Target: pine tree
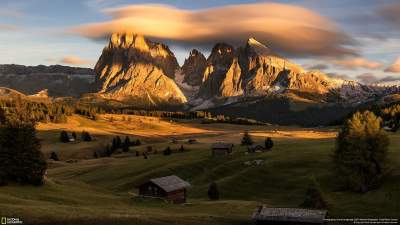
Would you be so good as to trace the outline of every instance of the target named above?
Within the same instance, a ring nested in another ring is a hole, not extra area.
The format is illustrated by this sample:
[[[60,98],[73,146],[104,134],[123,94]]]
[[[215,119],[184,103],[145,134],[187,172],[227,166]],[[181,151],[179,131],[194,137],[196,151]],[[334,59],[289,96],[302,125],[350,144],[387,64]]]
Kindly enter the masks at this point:
[[[135,144],[136,146],[140,146],[141,145],[141,141],[138,139],[137,139]]]
[[[315,178],[316,177],[311,177],[309,186],[306,191],[306,194],[304,202],[299,206],[303,208],[316,209],[327,209],[328,205],[326,201],[323,193],[319,184]]]
[[[7,122],[7,125],[0,127],[0,172],[0,182],[5,183],[8,181],[12,181],[23,184],[28,184],[39,185],[43,184],[43,180],[47,165],[44,155],[40,151],[41,146],[39,140],[36,136],[36,131],[33,123],[17,121]]]
[[[249,131],[245,131],[243,136],[242,139],[241,144],[244,145],[252,145],[254,142],[248,132]]]
[[[129,150],[130,144],[130,140],[128,136],[126,136],[126,137],[123,144],[122,148],[123,152],[128,152]]]
[[[386,172],[386,161],[389,142],[388,136],[381,126],[382,118],[376,117],[372,112],[366,111],[362,113],[356,113],[345,123],[336,140],[336,147],[334,153],[334,161],[335,169],[339,183],[344,189],[359,192],[366,192],[376,187],[381,182],[383,177]]]
[[[74,140],[77,140],[77,136],[75,132],[71,132],[73,133],[71,134]]]
[[[49,158],[55,161],[59,161],[58,155],[54,152],[51,152],[51,154]]]
[[[122,142],[120,137],[118,136],[115,137],[116,141],[116,149],[118,149],[122,147]]]
[[[171,148],[168,146],[163,152],[163,154],[167,156],[167,155],[171,155],[172,153]]]
[[[217,185],[214,181],[213,183],[210,184],[208,191],[208,196],[210,200],[219,200],[219,193]]]
[[[88,132],[84,131],[82,131],[81,137],[83,141],[88,142],[92,141],[92,137],[91,136]]]
[[[111,146],[110,148],[110,145],[106,145],[105,152],[106,156],[109,157],[111,156],[115,149],[114,150]]]
[[[67,132],[65,131],[61,131],[60,136],[60,141],[64,143],[70,142],[69,141],[69,136]]]
[[[265,148],[268,150],[272,149],[274,145],[274,144],[271,138],[270,137],[266,137],[268,138],[265,140]]]

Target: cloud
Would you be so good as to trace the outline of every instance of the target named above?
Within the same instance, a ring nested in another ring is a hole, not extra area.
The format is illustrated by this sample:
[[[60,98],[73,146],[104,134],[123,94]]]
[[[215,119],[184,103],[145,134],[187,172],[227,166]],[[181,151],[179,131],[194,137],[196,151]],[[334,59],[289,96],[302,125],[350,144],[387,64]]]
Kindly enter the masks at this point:
[[[400,57],[398,57],[393,64],[388,67],[384,70],[385,72],[400,73]]]
[[[73,65],[82,65],[89,64],[90,62],[89,60],[85,60],[75,56],[66,56],[60,60],[61,63]],[[54,59],[47,59],[48,61],[52,61]]]
[[[381,63],[376,61],[372,61],[361,57],[357,57],[355,58],[340,60],[332,60],[331,63],[346,69],[355,69],[359,68],[372,69],[378,69],[382,67],[384,65]]]
[[[1,24],[0,22],[0,30],[17,30],[18,28],[16,26],[7,24]]]
[[[400,80],[400,77],[387,76],[379,80],[379,82],[387,82],[396,81]]]
[[[327,73],[328,76],[334,78],[342,79],[346,80],[350,80],[350,77],[348,75],[344,74],[342,74],[331,72],[332,73]]]
[[[391,4],[387,4],[383,6],[378,10],[378,14],[388,23],[396,27],[400,28],[400,3],[393,3]]]
[[[377,82],[379,80],[371,73],[365,73],[361,74],[355,77],[358,79],[358,80],[365,84],[369,84]]]
[[[320,71],[325,70],[329,68],[329,66],[325,64],[316,64],[314,65],[308,64],[302,66],[304,67],[308,70],[318,70]]]
[[[312,11],[302,7],[287,4],[269,3],[259,3],[231,5],[200,10],[187,10],[161,4],[142,4],[132,5],[116,8],[108,8],[102,11],[112,17],[111,21],[87,24],[72,28],[70,32],[94,39],[104,38],[115,32],[121,32],[138,33],[154,39],[169,41],[184,45],[193,45],[201,47],[209,47],[217,42],[228,42],[235,45],[240,45],[251,36],[266,44],[277,52],[295,56],[333,56],[358,55],[354,47],[355,41],[330,20]]]

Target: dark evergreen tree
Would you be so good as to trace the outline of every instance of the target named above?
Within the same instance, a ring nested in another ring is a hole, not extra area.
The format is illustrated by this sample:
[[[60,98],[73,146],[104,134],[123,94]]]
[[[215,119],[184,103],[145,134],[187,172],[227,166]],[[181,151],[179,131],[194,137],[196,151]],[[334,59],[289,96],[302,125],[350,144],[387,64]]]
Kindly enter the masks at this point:
[[[271,138],[270,137],[267,137],[266,141],[265,139],[265,148],[269,150],[273,148],[274,144]]]
[[[73,133],[71,134],[74,140],[77,140],[77,136],[75,132],[71,132]]]
[[[128,152],[129,150],[130,144],[130,140],[128,136],[127,135],[122,146],[123,153],[124,152]]]
[[[249,131],[245,131],[243,136],[242,139],[241,144],[244,145],[248,145],[246,146],[251,145],[254,143],[254,142],[251,137],[249,133],[247,132]]]
[[[309,186],[306,191],[306,194],[304,202],[299,206],[303,208],[316,209],[327,209],[328,205],[326,201],[323,193],[319,184],[316,180],[315,177],[311,177]]]
[[[208,198],[211,200],[219,200],[219,191],[216,183],[214,182],[210,184],[208,191]]]
[[[140,146],[141,144],[141,143],[140,139],[137,139],[135,144],[136,146]]]
[[[9,181],[12,181],[23,184],[28,184],[39,185],[43,184],[43,180],[47,166],[45,158],[40,150],[41,145],[39,140],[36,136],[36,131],[34,125],[30,123],[18,121],[10,121],[4,126],[0,127],[0,177],[0,182],[5,183]]]
[[[336,178],[344,189],[359,192],[366,192],[376,187],[381,182],[383,177],[386,172],[386,161],[389,142],[388,136],[381,126],[382,120],[371,112],[366,111],[362,113],[355,113],[351,119],[347,120],[338,135],[336,142],[336,148],[334,152],[334,160],[335,170],[337,174]]]
[[[59,161],[58,155],[54,152],[51,152],[50,157],[49,158],[55,161]]]
[[[83,141],[88,142],[92,141],[92,138],[90,134],[88,133],[90,132],[82,131],[81,137]]]
[[[120,137],[118,136],[116,136],[115,140],[116,138],[116,145],[117,149],[121,148],[122,146],[122,141]]]
[[[106,145],[105,153],[107,157],[109,157],[113,154],[114,150],[111,146],[110,148],[110,145]]]
[[[163,152],[163,154],[167,156],[167,155],[171,155],[172,153],[171,148],[168,146]]]
[[[65,131],[61,131],[60,136],[60,141],[64,143],[65,143],[69,142],[69,138],[70,140],[68,133]]]

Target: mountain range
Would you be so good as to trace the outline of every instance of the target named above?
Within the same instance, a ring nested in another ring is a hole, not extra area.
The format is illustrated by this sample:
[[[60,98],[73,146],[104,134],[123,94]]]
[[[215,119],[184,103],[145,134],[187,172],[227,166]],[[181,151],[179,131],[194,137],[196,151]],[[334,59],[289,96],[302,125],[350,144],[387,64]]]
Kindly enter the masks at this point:
[[[245,44],[237,48],[227,43],[217,43],[213,48],[210,55],[206,58],[200,51],[193,49],[181,68],[179,66],[173,53],[166,45],[153,42],[140,35],[125,33],[123,34],[113,34],[108,45],[104,49],[95,67],[96,79],[96,85],[99,96],[109,99],[132,102],[139,106],[176,105],[181,104],[193,110],[211,108],[243,101],[245,99],[259,98],[264,96],[279,95],[305,102],[316,101],[306,97],[315,95],[319,96],[317,103],[329,103],[356,104],[399,91],[398,88],[389,88],[377,85],[364,85],[357,82],[330,77],[318,71],[307,71],[303,68],[271,51],[268,47],[253,38],[249,38]]]
[[[380,101],[393,94],[400,93],[399,85],[382,84],[366,85],[353,81],[330,77],[319,71],[308,71],[287,59],[278,55],[265,45],[250,37],[242,46],[235,47],[227,43],[216,43],[208,57],[204,56],[199,50],[192,49],[181,68],[174,54],[167,45],[151,41],[143,36],[132,33],[115,33],[110,38],[93,70],[91,69],[60,66],[42,66],[0,65],[0,86],[6,86],[28,95],[39,96],[47,95],[54,97],[67,96],[114,101],[137,108],[161,108],[169,106],[175,106],[185,110],[204,110],[236,116],[248,116],[263,120],[266,114],[277,111],[274,108],[280,108],[281,114],[287,111],[299,115],[306,112],[310,108],[317,111],[323,108],[336,107],[351,109],[363,104]],[[251,112],[248,108],[253,109],[257,108],[257,113]],[[296,119],[291,113],[287,115]]]

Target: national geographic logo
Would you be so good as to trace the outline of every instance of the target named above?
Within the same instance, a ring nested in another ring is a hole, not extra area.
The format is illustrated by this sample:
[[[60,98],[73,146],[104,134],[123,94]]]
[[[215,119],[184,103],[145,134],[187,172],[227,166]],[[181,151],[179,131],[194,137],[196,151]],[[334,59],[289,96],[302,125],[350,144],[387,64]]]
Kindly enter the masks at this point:
[[[17,218],[11,218],[5,217],[1,217],[1,225],[12,224],[23,224],[23,221],[21,219]]]

